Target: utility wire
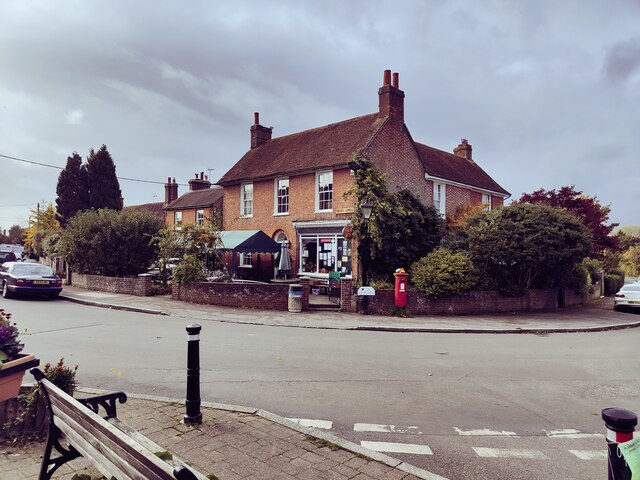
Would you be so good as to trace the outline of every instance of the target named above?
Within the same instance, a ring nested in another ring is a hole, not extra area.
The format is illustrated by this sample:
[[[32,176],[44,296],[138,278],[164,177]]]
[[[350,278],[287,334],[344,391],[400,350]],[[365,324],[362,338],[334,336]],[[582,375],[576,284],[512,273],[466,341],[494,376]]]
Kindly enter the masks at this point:
[[[25,163],[61,170],[65,169],[63,167],[42,163],[24,159],[19,158],[11,156],[0,154],[0,157]],[[165,182],[162,182],[147,180],[116,176],[120,180],[131,181],[145,183],[156,184],[160,184],[164,186]],[[176,184],[182,186],[188,186],[188,184]]]

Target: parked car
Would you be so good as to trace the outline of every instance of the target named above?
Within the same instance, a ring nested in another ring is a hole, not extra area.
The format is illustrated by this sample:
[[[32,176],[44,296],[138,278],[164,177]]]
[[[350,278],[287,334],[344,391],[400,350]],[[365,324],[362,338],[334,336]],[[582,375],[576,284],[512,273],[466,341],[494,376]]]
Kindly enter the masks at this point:
[[[614,310],[618,311],[624,308],[633,308],[640,309],[640,284],[635,283],[625,285],[615,294],[614,303]]]
[[[60,277],[56,275],[50,267],[36,263],[14,262],[6,262],[0,268],[0,278],[2,285],[2,297],[9,298],[19,294],[43,294],[53,298],[57,297],[62,290],[62,281]]]
[[[0,251],[0,265],[1,265],[7,262],[13,262],[17,260],[17,258],[14,252],[12,251]]]

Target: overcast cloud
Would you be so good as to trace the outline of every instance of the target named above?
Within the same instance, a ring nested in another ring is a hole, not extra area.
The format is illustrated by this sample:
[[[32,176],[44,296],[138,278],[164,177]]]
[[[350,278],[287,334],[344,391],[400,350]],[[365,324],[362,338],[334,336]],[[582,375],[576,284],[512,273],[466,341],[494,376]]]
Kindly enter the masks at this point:
[[[625,225],[640,224],[640,0],[583,1],[367,1],[265,2],[161,1],[43,1],[0,2],[0,154],[61,166],[74,150],[85,158],[90,149],[106,144],[113,157],[119,176],[164,182],[169,175],[184,184],[197,172],[211,170],[212,180],[217,180],[249,149],[249,133],[254,111],[260,112],[262,125],[273,126],[275,137],[377,111],[377,93],[385,68],[400,73],[400,86],[405,92],[405,121],[415,140],[450,152],[464,137],[472,143],[476,161],[517,199],[523,192],[572,185],[612,207],[611,220]],[[0,229],[27,222],[30,204],[54,201],[58,170],[0,158]],[[121,180],[126,205],[164,200],[163,186]]]

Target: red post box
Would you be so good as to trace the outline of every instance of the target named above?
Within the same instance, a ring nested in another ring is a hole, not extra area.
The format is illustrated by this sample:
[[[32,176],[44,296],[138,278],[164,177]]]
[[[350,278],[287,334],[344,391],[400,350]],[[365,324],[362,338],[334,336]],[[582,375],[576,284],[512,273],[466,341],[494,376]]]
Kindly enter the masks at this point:
[[[395,281],[395,293],[394,298],[396,307],[407,307],[407,298],[408,280],[409,274],[402,271],[394,273]]]

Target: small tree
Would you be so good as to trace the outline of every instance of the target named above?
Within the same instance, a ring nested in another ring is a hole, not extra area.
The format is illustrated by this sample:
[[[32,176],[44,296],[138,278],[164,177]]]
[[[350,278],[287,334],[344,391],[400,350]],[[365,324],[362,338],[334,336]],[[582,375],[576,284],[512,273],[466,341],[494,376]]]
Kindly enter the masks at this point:
[[[640,275],[640,246],[635,246],[630,248],[622,254],[621,261],[621,267],[624,271],[625,275],[635,277]]]
[[[73,152],[67,159],[66,167],[62,170],[59,176],[56,191],[57,195],[56,202],[58,217],[60,224],[64,227],[70,218],[71,218],[79,212],[90,208],[89,193],[88,176],[86,168],[82,163],[82,159],[77,152]]]
[[[18,225],[14,225],[9,229],[8,236],[8,243],[13,244],[23,244],[25,232],[24,228]]]
[[[86,166],[89,189],[89,203],[91,208],[96,209],[110,209],[118,211],[122,210],[123,206],[122,196],[118,180],[116,174],[116,168],[111,156],[107,149],[106,145],[103,145],[96,153],[92,148],[88,157]]]
[[[525,203],[550,206],[564,209],[581,220],[590,232],[592,236],[592,253],[596,258],[601,258],[605,249],[619,250],[617,239],[610,234],[617,224],[607,224],[611,207],[601,205],[596,197],[590,197],[575,189],[575,186],[565,186],[557,190],[548,190],[540,189],[529,194],[523,194],[517,203]]]
[[[508,294],[520,294],[531,288],[546,288],[556,286],[565,286],[574,266],[588,256],[591,250],[591,237],[585,226],[577,219],[563,210],[543,205],[517,204],[497,210],[485,213],[471,219],[466,229],[467,234],[468,250],[486,288],[496,288]]]
[[[134,275],[145,272],[156,257],[156,248],[151,242],[152,237],[162,228],[162,221],[148,212],[132,211],[117,212],[113,210],[102,209],[81,212],[70,220],[62,234],[58,246],[58,251],[72,266],[74,270],[80,273],[114,276]]]
[[[48,235],[59,232],[60,228],[56,211],[53,205],[50,203],[38,209],[31,209],[32,218],[30,227],[25,231],[24,238],[24,244],[25,248],[31,251],[38,256],[43,256],[45,253],[43,247],[43,239]]]
[[[472,288],[475,284],[474,267],[470,257],[466,252],[457,252],[444,248],[438,248],[412,265],[412,282],[418,290],[431,297],[436,297],[455,294]]]

